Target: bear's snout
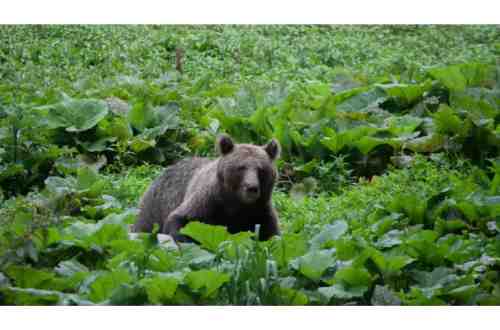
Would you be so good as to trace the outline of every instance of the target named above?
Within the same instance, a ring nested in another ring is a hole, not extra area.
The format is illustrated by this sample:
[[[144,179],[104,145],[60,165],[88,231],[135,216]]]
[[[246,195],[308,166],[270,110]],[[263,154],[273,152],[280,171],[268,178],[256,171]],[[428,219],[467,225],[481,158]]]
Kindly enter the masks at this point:
[[[259,195],[260,191],[260,190],[258,185],[250,184],[245,186],[245,189],[248,194],[255,195]]]
[[[247,171],[244,176],[241,188],[242,192],[242,198],[244,202],[248,203],[252,203],[256,201],[260,196],[260,186],[258,177],[256,171]]]
[[[260,196],[260,189],[258,184],[245,184],[242,188],[242,199],[244,203],[250,204],[255,202]]]

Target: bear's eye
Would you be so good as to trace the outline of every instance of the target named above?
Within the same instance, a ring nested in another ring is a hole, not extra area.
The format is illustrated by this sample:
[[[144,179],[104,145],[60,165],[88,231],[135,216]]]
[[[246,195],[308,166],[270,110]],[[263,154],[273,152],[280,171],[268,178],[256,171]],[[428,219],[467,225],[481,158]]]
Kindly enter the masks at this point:
[[[260,176],[266,175],[265,174],[265,169],[262,167],[258,167],[257,169],[259,177]]]

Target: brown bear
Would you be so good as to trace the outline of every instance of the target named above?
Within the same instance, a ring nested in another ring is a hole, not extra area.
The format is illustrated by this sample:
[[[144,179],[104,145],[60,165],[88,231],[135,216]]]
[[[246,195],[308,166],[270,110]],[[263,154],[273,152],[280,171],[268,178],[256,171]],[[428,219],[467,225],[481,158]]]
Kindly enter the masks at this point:
[[[155,223],[159,225],[161,233],[170,235],[177,241],[191,241],[178,232],[190,219],[209,224],[225,226],[230,233],[236,233],[242,231],[254,231],[256,224],[260,224],[259,239],[266,240],[279,233],[278,218],[271,202],[272,191],[277,177],[275,161],[279,156],[280,150],[279,143],[274,139],[263,146],[248,144],[235,144],[227,134],[218,137],[216,145],[220,156],[214,160],[197,157],[184,159],[166,168],[162,175],[154,181],[141,199],[139,216],[131,230],[135,232],[151,232]]]

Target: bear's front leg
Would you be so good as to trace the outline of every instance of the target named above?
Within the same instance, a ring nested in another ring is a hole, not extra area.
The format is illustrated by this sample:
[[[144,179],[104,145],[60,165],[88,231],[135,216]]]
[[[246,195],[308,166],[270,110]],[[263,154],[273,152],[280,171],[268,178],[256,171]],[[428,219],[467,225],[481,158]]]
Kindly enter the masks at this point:
[[[188,218],[180,214],[174,212],[163,222],[163,224],[161,229],[161,233],[169,235],[177,242],[193,242],[192,239],[180,233],[180,229],[186,225],[188,221]]]
[[[269,239],[272,237],[280,234],[279,226],[278,221],[278,217],[276,212],[273,207],[269,207],[265,214],[263,218],[259,232],[259,240],[264,241]]]
[[[210,211],[210,207],[207,202],[207,198],[203,196],[203,193],[198,195],[194,195],[187,199],[178,207],[173,211],[172,211],[164,222],[162,228],[162,233],[170,235],[178,242],[194,242],[193,240],[179,233],[180,229],[186,225],[192,219],[203,222],[206,222],[208,217],[207,215]]]

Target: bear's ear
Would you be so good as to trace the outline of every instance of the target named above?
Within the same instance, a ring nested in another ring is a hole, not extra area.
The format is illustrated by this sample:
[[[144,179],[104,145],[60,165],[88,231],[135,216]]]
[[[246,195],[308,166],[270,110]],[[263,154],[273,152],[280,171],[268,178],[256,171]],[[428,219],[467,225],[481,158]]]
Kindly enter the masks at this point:
[[[280,153],[280,147],[279,142],[275,139],[273,139],[263,147],[264,149],[267,153],[272,161],[276,160],[279,157]]]
[[[216,146],[218,151],[221,155],[225,155],[231,152],[234,148],[234,144],[230,136],[225,134],[222,134],[218,136]]]

